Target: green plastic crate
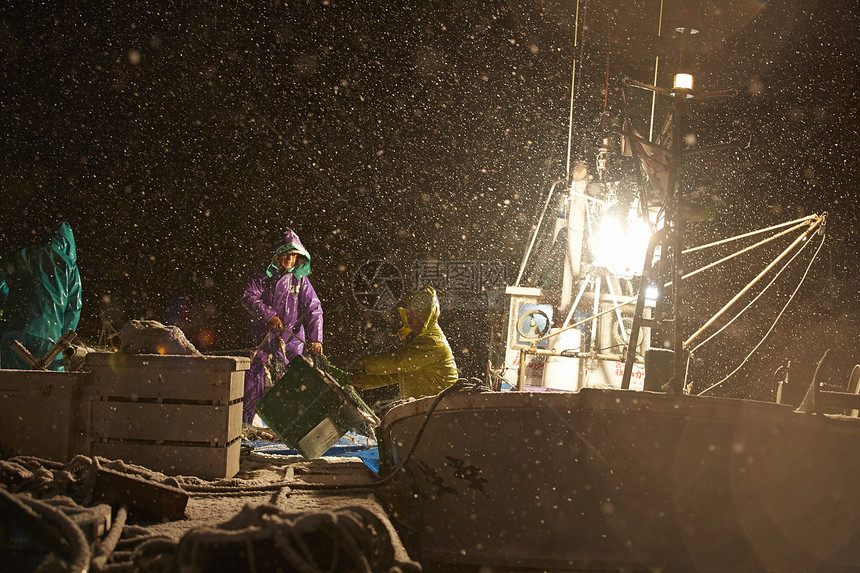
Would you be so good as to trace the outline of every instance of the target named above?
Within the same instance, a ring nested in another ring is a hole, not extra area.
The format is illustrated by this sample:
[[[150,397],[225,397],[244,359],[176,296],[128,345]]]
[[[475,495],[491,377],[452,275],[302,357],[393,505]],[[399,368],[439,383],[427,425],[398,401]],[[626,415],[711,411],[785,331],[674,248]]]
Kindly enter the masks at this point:
[[[329,374],[340,386],[345,388],[352,385],[352,374],[348,372],[341,370],[336,367],[330,365],[326,368],[325,372]],[[355,398],[358,398],[357,394]]]
[[[352,375],[332,367],[326,372],[314,367],[310,360],[303,356],[297,356],[288,365],[284,374],[262,398],[257,405],[257,413],[282,442],[309,459],[320,457],[346,433],[351,430],[367,432],[379,424],[379,420],[355,392],[348,385]]]

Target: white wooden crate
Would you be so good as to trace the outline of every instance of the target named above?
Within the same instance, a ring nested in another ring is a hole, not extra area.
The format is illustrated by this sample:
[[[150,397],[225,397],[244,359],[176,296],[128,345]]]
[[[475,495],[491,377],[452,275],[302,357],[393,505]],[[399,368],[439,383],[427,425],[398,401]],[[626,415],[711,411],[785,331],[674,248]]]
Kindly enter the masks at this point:
[[[247,357],[226,357],[163,355],[134,355],[119,353],[92,353],[87,355],[85,366],[92,371],[92,454],[112,459],[120,459],[171,475],[192,475],[208,479],[231,477],[238,471],[241,430],[244,375],[250,364]]]
[[[90,399],[92,384],[92,375],[88,372],[68,372],[20,370],[0,370],[0,447],[5,455],[29,455],[64,462],[79,454],[90,455]]]

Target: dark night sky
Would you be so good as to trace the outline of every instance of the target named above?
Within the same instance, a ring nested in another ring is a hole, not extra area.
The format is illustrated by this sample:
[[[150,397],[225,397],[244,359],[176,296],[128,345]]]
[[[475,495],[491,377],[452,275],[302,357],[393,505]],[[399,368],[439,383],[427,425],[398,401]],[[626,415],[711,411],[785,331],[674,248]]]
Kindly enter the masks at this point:
[[[671,32],[684,6],[679,0],[664,3],[664,37],[656,39],[658,1],[579,2],[587,25],[573,47],[575,2],[407,2],[245,2],[179,7],[167,2],[139,2],[120,7],[97,1],[0,8],[0,124],[4,136],[0,175],[0,253],[24,244],[45,225],[67,219],[76,233],[86,303],[78,334],[93,342],[98,338],[100,306],[109,300],[122,319],[149,318],[178,324],[203,351],[243,348],[244,316],[237,301],[249,273],[264,266],[275,236],[287,225],[297,230],[315,259],[312,280],[326,308],[326,354],[347,362],[363,350],[373,328],[388,328],[389,315],[365,310],[354,299],[350,282],[366,260],[388,260],[406,275],[414,261],[504,261],[512,282],[549,184],[565,174],[571,70],[575,56],[580,66],[574,117],[574,151],[592,160],[596,121],[604,108],[629,115],[647,133],[647,94],[620,90],[624,76],[651,83],[655,54],[666,71],[677,65],[677,43]],[[857,201],[857,18],[851,2],[699,1],[701,34],[691,43],[698,86],[706,90],[737,88],[739,96],[696,105],[690,127],[702,145],[752,137],[750,149],[695,156],[688,167],[689,183],[714,207],[712,219],[691,226],[689,244],[785,221],[806,213],[830,211],[829,239],[803,297],[781,321],[789,333],[770,337],[750,375],[768,375],[788,358],[811,365],[827,347],[837,347],[845,364],[858,345]],[[442,317],[464,375],[478,375],[486,358],[487,323],[479,294],[446,293],[463,304]],[[712,297],[693,284],[692,315],[706,315]],[[743,329],[719,356],[737,356],[746,336],[758,341],[762,333]]]

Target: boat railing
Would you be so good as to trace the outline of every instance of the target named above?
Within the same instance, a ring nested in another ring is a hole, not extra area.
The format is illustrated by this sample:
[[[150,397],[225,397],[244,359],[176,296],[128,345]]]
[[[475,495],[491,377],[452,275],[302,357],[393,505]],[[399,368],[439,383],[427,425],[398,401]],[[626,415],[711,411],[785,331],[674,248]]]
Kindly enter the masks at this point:
[[[805,400],[796,411],[803,413],[808,413],[823,414],[825,409],[833,409],[844,410],[846,414],[852,417],[858,417],[857,411],[860,411],[860,394],[855,394],[847,392],[831,391],[821,390],[818,384],[812,384],[810,390],[812,397],[810,401]]]
[[[845,415],[855,418],[860,417],[860,364],[855,365],[849,380],[847,391],[839,391],[823,390],[818,379],[821,364],[829,352],[828,350],[819,362],[811,384],[802,402],[796,411],[802,413],[824,414],[826,409],[842,410]]]
[[[525,377],[526,377],[524,365],[526,362],[526,356],[530,354],[542,356],[550,356],[570,358],[590,358],[599,360],[621,362],[626,358],[620,354],[602,354],[589,351],[574,352],[568,351],[557,351],[541,349],[532,347],[525,347],[520,349],[519,364],[517,374],[517,391],[523,391],[525,387]],[[639,364],[644,364],[644,358],[637,356],[635,362]]]

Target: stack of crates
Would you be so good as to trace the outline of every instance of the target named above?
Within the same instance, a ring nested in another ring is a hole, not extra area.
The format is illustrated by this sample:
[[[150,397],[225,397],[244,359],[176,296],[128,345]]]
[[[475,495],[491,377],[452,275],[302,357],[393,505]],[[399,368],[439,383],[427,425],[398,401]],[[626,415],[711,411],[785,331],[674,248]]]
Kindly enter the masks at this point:
[[[244,374],[251,364],[247,357],[224,357],[169,355],[135,355],[118,352],[114,353],[89,353],[86,358],[86,367],[92,371],[92,455],[121,460],[171,475],[190,475],[207,479],[230,478],[238,472],[242,425],[242,402],[244,390]]]

